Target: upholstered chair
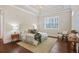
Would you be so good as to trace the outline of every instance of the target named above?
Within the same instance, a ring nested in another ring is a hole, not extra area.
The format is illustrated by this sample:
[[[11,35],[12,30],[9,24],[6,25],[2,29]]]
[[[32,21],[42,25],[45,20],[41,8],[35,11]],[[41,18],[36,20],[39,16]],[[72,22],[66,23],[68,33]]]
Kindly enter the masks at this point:
[[[72,48],[76,49],[76,44],[75,43],[79,37],[78,38],[78,33],[74,30],[73,30],[69,33],[68,37],[68,41],[71,47],[74,47]]]

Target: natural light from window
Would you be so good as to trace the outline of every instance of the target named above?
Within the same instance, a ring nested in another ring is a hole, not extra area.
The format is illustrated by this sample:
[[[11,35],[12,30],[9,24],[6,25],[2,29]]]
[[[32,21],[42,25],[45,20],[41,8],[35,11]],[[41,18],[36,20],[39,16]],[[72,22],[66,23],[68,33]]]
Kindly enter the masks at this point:
[[[58,28],[58,21],[59,17],[57,16],[53,16],[55,17],[45,17],[44,20],[44,27],[45,29],[49,29]]]

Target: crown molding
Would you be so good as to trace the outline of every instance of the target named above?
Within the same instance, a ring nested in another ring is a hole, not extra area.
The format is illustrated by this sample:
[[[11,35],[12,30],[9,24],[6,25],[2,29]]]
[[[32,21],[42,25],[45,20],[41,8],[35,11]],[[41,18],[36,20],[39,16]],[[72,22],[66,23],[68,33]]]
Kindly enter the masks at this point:
[[[29,5],[26,6],[25,4],[25,8],[26,7],[32,11],[36,13],[40,12],[39,11],[39,10],[36,9]]]
[[[15,5],[16,6],[12,5],[10,6],[13,7],[22,11],[26,13],[30,14],[34,16],[38,16],[36,15],[38,14],[31,11],[24,9]],[[29,7],[28,7],[28,8],[32,9]]]

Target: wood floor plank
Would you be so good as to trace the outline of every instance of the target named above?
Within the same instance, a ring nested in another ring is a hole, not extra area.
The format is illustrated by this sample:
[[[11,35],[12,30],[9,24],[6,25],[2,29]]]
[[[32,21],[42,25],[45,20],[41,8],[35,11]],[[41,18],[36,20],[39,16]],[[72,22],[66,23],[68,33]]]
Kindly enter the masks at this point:
[[[16,42],[14,42],[6,44],[2,44],[2,40],[0,40],[0,53],[32,53],[32,52],[16,44]],[[52,48],[50,52],[51,53],[73,53],[76,52],[72,50],[68,43],[68,42],[61,41],[57,41],[53,47]]]

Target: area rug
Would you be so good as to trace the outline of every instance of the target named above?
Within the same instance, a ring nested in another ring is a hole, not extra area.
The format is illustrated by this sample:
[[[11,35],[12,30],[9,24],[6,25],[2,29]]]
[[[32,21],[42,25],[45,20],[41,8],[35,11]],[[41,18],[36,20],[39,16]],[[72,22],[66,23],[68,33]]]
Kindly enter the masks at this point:
[[[56,38],[49,38],[37,46],[34,46],[28,43],[22,42],[23,41],[16,43],[19,45],[25,48],[26,49],[27,49],[35,53],[49,53],[51,49],[54,45],[57,40]]]

